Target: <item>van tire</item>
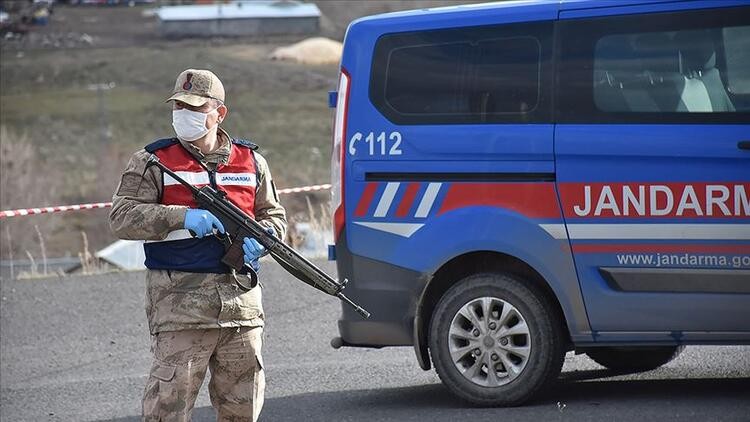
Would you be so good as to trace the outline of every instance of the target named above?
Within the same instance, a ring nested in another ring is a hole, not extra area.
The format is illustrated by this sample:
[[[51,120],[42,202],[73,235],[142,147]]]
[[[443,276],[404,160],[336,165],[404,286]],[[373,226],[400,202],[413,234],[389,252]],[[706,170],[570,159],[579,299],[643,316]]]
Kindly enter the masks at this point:
[[[641,372],[655,369],[673,360],[684,350],[684,346],[660,346],[656,347],[599,347],[587,349],[586,354],[597,363],[611,370],[627,372]]]
[[[484,273],[469,276],[460,280],[443,295],[432,315],[429,333],[429,349],[435,369],[443,383],[452,393],[470,404],[478,406],[517,406],[527,401],[546,387],[550,386],[560,373],[565,353],[561,322],[555,309],[545,296],[536,291],[531,284],[513,275],[501,273]],[[480,309],[490,309],[488,318],[475,319],[476,324],[472,324],[465,316],[469,310]],[[510,347],[520,351],[525,343],[528,350],[526,359],[499,347]],[[475,325],[485,328],[476,336]],[[474,345],[481,347],[480,354],[476,355]],[[515,363],[523,365],[521,369],[509,370],[516,367]],[[475,337],[465,340],[465,332]],[[466,347],[475,351],[464,355]],[[522,331],[526,334],[501,334]],[[470,379],[462,371],[468,374],[478,374]],[[510,314],[504,318],[506,306]],[[489,373],[491,365],[494,374]]]

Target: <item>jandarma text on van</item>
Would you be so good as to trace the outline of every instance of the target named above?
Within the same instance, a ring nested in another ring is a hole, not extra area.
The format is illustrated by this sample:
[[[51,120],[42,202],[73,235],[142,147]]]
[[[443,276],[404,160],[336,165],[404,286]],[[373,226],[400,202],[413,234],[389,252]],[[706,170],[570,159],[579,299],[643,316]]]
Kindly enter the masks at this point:
[[[566,212],[569,216],[590,217],[644,216],[649,217],[699,217],[703,216],[728,217],[750,217],[750,183],[734,184],[696,183],[691,184],[677,183],[652,184],[608,183],[591,184],[563,183],[561,187],[563,200],[566,204]]]
[[[750,268],[750,256],[746,255],[740,256],[714,255],[686,254],[663,254],[658,253],[654,254],[617,254],[617,260],[620,265],[638,265],[658,267],[667,266],[671,267],[674,266],[713,267]]]

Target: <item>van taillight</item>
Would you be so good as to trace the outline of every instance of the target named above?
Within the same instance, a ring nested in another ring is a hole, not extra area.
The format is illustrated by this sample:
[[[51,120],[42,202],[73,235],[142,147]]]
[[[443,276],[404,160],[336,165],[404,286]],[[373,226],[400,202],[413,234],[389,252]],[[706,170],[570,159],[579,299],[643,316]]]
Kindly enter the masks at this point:
[[[350,76],[346,70],[342,67],[339,81],[334,122],[333,140],[331,160],[331,210],[333,222],[333,237],[335,243],[344,227],[345,221],[344,194],[344,150],[346,131],[347,116],[350,87]]]

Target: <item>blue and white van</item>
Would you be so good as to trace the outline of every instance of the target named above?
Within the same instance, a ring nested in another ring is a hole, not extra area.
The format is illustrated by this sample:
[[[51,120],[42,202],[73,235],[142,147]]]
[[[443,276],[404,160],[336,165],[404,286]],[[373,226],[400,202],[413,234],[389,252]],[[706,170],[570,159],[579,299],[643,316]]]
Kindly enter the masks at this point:
[[[350,279],[347,294],[373,313],[368,321],[344,306],[335,344],[362,347],[413,346],[420,366],[427,371],[433,364],[446,387],[459,397],[478,405],[518,405],[558,377],[566,351],[584,352],[603,366],[623,370],[646,370],[665,364],[688,344],[750,344],[750,2],[746,0],[643,1],[566,0],[506,2],[394,13],[359,19],[348,26],[335,105],[332,165],[335,244],[332,248],[340,277]]]

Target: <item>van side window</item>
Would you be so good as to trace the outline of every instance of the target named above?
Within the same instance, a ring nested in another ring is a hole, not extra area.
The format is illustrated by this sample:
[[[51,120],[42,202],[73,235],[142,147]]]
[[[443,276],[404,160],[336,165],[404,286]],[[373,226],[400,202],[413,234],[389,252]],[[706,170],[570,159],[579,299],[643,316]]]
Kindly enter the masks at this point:
[[[708,11],[698,11],[566,21],[561,23],[562,45],[559,80],[561,96],[558,111],[562,121],[619,122],[683,122],[746,121],[750,106],[749,74],[750,68],[750,8],[730,8]]]
[[[441,30],[389,35],[380,38],[376,46],[372,69],[370,92],[371,101],[388,119],[401,124],[491,123],[539,121],[549,116],[549,107],[543,94],[548,63],[547,38],[552,25],[525,24]]]
[[[723,29],[724,50],[726,59],[727,73],[727,87],[730,94],[739,95],[746,95],[750,94],[750,27],[749,25],[734,27],[727,27]]]

